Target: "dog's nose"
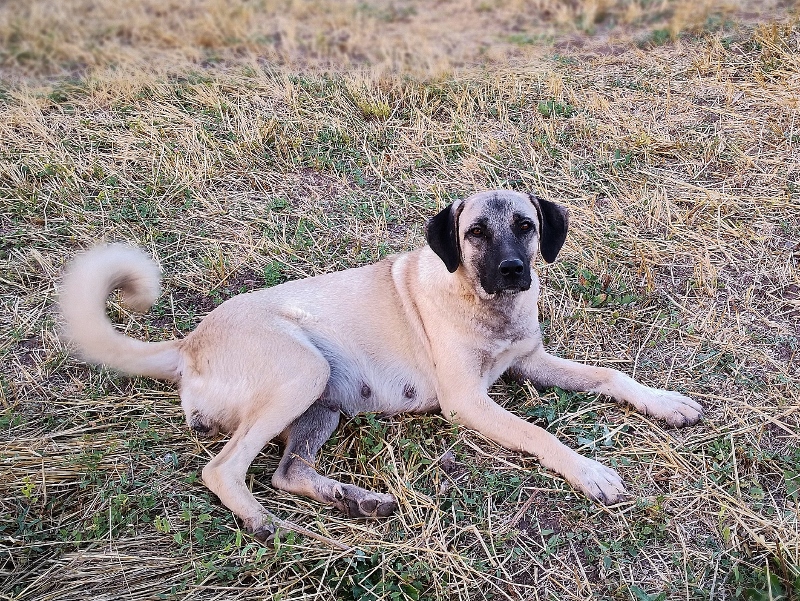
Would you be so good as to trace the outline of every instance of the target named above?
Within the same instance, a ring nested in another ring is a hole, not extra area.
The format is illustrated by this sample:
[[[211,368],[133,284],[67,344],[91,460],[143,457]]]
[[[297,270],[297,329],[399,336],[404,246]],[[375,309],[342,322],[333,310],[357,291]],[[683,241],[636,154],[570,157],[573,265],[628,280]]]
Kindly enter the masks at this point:
[[[502,276],[508,277],[521,276],[524,270],[524,263],[519,259],[505,259],[499,265],[499,271]]]

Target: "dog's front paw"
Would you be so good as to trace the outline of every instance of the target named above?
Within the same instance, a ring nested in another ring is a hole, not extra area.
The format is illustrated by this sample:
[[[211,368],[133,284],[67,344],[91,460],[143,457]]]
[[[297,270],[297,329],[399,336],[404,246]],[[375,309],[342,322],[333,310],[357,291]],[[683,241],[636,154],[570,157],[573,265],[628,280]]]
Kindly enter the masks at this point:
[[[353,518],[370,518],[387,517],[393,513],[398,507],[397,501],[393,495],[373,492],[351,485],[342,484],[335,489],[333,504],[346,515]]]
[[[645,415],[651,415],[665,421],[670,425],[676,427],[682,427],[697,424],[703,416],[703,410],[700,404],[688,397],[676,392],[651,388],[643,387],[644,391],[639,395],[634,406]]]
[[[562,474],[573,487],[581,491],[589,498],[607,505],[612,505],[626,500],[627,492],[621,478],[616,471],[593,460],[576,454],[576,457],[568,468],[563,470]]]

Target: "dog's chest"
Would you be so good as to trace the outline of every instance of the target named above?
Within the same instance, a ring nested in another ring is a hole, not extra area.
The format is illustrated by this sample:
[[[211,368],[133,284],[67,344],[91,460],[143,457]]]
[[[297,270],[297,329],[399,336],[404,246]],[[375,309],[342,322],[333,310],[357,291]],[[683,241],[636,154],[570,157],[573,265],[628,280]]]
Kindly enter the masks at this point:
[[[498,306],[480,315],[475,316],[472,323],[474,339],[481,341],[475,345],[479,363],[478,367],[480,375],[490,385],[521,358],[535,351],[541,344],[541,333],[538,322],[538,314],[535,302],[525,302],[518,305]]]
[[[495,340],[481,352],[480,363],[480,373],[486,380],[487,385],[491,384],[523,357],[535,351],[541,344],[541,338],[537,331],[532,336],[521,339]]]

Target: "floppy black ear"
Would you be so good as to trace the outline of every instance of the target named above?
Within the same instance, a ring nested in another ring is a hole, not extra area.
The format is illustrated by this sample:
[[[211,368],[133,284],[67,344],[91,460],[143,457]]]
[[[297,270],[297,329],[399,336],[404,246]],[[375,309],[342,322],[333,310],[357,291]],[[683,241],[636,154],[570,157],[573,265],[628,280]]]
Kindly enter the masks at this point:
[[[568,229],[568,212],[567,208],[557,204],[529,194],[539,213],[541,223],[540,240],[540,251],[543,258],[546,262],[551,263],[556,259],[565,241]]]
[[[458,240],[458,218],[461,206],[454,210],[454,204],[451,204],[429,220],[426,226],[426,239],[431,248],[442,260],[450,273],[455,272],[460,264],[460,248]]]

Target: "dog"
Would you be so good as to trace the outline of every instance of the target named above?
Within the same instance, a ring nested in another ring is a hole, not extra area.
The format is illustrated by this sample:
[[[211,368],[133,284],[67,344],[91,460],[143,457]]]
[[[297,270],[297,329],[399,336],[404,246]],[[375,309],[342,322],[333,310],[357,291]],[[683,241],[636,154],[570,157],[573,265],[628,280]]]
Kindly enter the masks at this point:
[[[575,452],[551,434],[498,406],[486,391],[503,373],[535,385],[604,394],[677,427],[695,424],[702,418],[702,406],[683,394],[646,387],[617,370],[580,364],[550,355],[544,350],[538,319],[539,280],[531,265],[539,252],[546,262],[554,262],[568,234],[568,213],[565,207],[532,194],[500,190],[478,193],[450,204],[426,223],[427,246],[367,266],[321,275],[235,296],[217,307],[186,338],[150,343],[127,337],[114,328],[105,313],[108,294],[118,288],[129,308],[146,312],[158,298],[160,273],[154,262],[140,250],[124,245],[100,246],[78,256],[65,272],[59,299],[67,338],[86,361],[131,374],[176,381],[189,427],[203,435],[230,434],[230,439],[202,471],[202,480],[260,541],[273,535],[275,519],[254,497],[244,482],[250,464],[269,441],[278,437],[286,448],[271,481],[274,487],[332,505],[351,517],[386,517],[399,507],[395,497],[331,479],[314,470],[316,454],[338,426],[341,414],[441,411],[446,419],[477,431],[508,449],[528,454],[593,500],[613,505],[627,498],[622,480],[614,470]]]

